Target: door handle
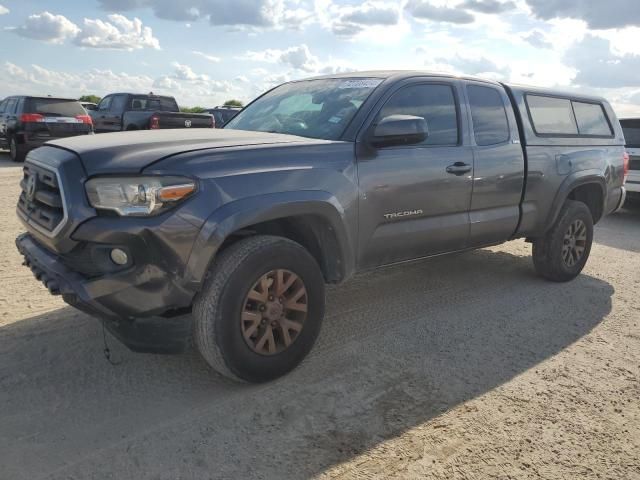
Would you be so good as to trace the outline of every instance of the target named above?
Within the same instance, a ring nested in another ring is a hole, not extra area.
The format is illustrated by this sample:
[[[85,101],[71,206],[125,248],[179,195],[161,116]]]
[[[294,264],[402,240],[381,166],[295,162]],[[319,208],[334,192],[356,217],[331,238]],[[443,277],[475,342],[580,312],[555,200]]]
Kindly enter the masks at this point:
[[[464,162],[456,162],[452,165],[450,165],[446,167],[446,172],[458,176],[462,175],[468,172],[472,169],[471,165],[463,163]]]

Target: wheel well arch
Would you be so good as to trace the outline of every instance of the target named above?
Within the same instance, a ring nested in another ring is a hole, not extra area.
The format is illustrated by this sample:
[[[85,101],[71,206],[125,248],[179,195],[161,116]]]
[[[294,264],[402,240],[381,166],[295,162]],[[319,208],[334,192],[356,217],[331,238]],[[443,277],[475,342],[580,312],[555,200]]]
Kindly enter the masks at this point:
[[[329,221],[320,215],[314,214],[302,214],[272,219],[245,226],[230,233],[225,239],[220,247],[220,252],[239,240],[254,235],[272,235],[287,238],[300,244],[314,257],[320,268],[327,283],[338,283],[344,279],[346,274],[344,254],[335,230]]]
[[[576,186],[567,194],[567,199],[579,201],[587,205],[591,213],[594,225],[602,218],[604,210],[604,202],[605,198],[602,186],[597,182],[588,182]]]

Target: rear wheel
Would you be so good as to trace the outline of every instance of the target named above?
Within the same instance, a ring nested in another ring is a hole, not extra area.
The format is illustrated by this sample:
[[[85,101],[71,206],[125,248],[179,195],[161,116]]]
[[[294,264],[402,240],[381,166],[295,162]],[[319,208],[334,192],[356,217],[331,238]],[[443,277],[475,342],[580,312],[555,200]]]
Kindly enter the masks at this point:
[[[255,236],[237,242],[224,251],[211,268],[203,289],[194,302],[195,342],[200,353],[210,366],[227,377],[252,382],[268,381],[285,374],[297,366],[308,353],[316,340],[324,313],[324,280],[315,259],[299,244],[284,238],[268,236]]]
[[[567,200],[563,206],[556,222],[546,235],[533,241],[533,260],[536,271],[543,277],[553,281],[563,282],[571,280],[581,272],[585,265],[589,256],[593,239],[593,220],[589,208],[582,202],[571,200]]]
[[[15,136],[11,136],[9,140],[9,145],[10,157],[12,161],[17,162],[23,162],[26,156],[24,146],[18,144]]]

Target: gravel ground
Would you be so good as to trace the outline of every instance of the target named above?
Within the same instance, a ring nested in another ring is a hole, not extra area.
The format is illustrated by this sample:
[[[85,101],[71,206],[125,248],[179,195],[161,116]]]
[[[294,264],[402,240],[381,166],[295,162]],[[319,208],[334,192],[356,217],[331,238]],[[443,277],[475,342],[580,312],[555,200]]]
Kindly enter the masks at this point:
[[[0,479],[275,479],[342,478],[419,479],[533,478],[560,479],[595,478],[640,479],[640,306],[640,205],[627,209],[598,225],[592,255],[584,274],[569,284],[551,284],[534,276],[529,245],[519,240],[499,247],[387,269],[364,275],[328,292],[328,313],[319,342],[307,362],[285,378],[260,386],[236,385],[213,374],[195,353],[177,356],[133,355],[111,338],[111,346],[119,365],[113,367],[103,358],[99,322],[68,307],[58,297],[51,297],[21,264],[12,241],[21,229],[14,212],[20,169],[1,157],[0,162],[0,250]]]

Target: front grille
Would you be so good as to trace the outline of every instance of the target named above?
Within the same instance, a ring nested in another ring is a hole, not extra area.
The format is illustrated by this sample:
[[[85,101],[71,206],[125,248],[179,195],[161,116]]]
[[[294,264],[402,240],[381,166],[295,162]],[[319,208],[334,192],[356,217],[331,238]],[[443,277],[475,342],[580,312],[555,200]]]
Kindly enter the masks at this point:
[[[636,155],[631,155],[630,158],[629,165],[629,169],[632,170],[640,170],[640,156]]]
[[[64,201],[58,178],[55,171],[27,161],[23,168],[23,178],[20,183],[22,191],[18,203],[18,208],[30,223],[51,234],[61,225],[64,218]]]

